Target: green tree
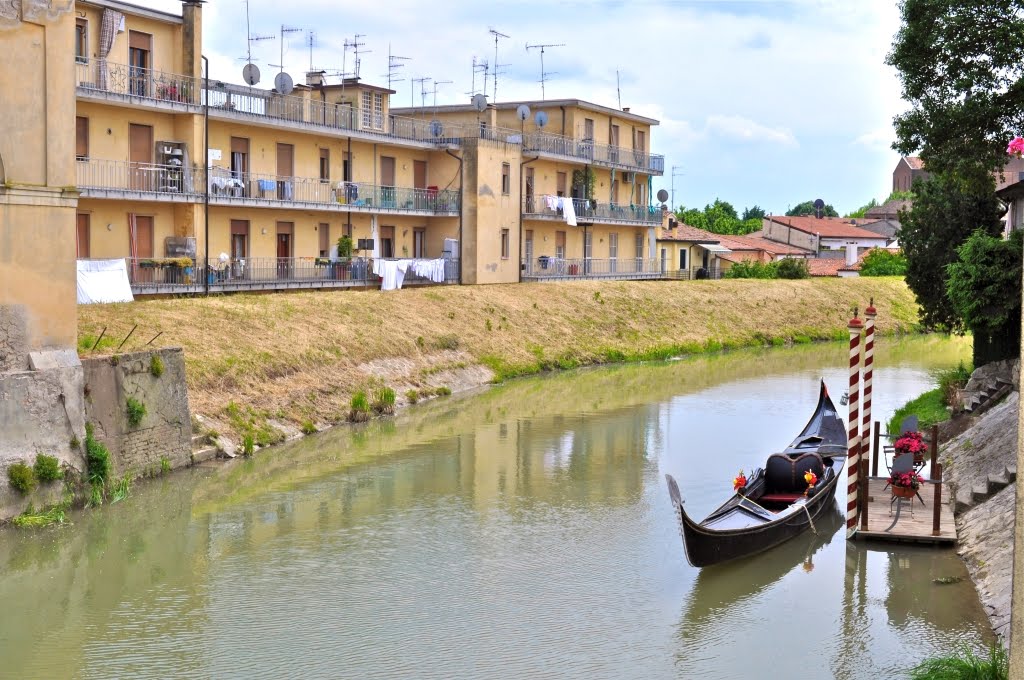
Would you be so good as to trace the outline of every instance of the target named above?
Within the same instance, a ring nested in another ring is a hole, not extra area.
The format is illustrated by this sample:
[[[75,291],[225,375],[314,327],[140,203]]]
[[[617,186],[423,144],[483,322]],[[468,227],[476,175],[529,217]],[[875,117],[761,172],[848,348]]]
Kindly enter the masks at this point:
[[[754,206],[744,209],[741,220],[745,222],[749,220],[755,219],[759,220],[764,218],[767,212],[756,204]]]
[[[1020,284],[1022,273],[1022,248],[1024,240],[1020,231],[1014,231],[1009,240],[994,237],[978,229],[958,249],[959,260],[947,266],[948,279],[946,287],[947,296],[965,324],[974,334],[974,361],[976,367],[992,361],[1010,358],[1018,355],[1021,326],[1021,305]]]
[[[905,276],[907,268],[907,258],[901,253],[878,248],[871,250],[865,255],[859,272],[860,276]]]
[[[994,185],[990,176],[986,185],[973,181],[965,181],[956,176],[941,173],[932,175],[929,181],[915,183],[916,199],[910,212],[900,211],[900,243],[907,260],[906,280],[921,307],[921,324],[930,329],[958,331],[963,329],[963,319],[946,294],[947,265],[958,260],[957,249],[976,228],[993,237],[1000,232],[1002,209],[994,193]]]
[[[868,203],[853,211],[847,215],[847,217],[856,218],[862,218],[865,216],[866,212],[879,205],[876,199],[872,198]]]
[[[904,154],[919,153],[930,173],[955,173],[965,180],[980,180],[1006,163],[1006,143],[1024,128],[1024,0],[903,0],[901,5],[902,23],[886,62],[897,69],[903,88],[903,97],[912,108],[894,119],[896,138],[893,148]]]
[[[786,212],[786,216],[806,216],[815,214],[814,203],[813,199],[798,204],[790,210]],[[831,204],[826,204],[824,208],[824,216],[829,217],[839,217],[838,213]]]

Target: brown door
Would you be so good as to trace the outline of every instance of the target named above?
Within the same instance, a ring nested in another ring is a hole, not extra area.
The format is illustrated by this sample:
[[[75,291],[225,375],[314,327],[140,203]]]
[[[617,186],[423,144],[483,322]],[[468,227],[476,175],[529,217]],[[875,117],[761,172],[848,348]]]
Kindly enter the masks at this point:
[[[231,236],[231,254],[232,260],[239,260],[247,257],[249,228],[249,222],[245,220],[230,220]]]
[[[136,96],[148,97],[153,95],[150,91],[151,72],[152,66],[151,59],[152,35],[135,31],[129,31],[129,93]]]
[[[415,227],[413,230],[414,241],[413,239],[413,258],[426,258],[425,237],[425,227]]]
[[[79,213],[77,216],[77,250],[76,257],[84,259],[90,257],[90,215]]]
[[[154,147],[153,128],[146,125],[130,124],[129,133],[129,157],[130,189],[153,191],[156,186],[156,178],[152,168]]]
[[[558,172],[557,177],[556,192],[558,196],[562,197],[566,195],[567,181],[567,173],[563,172]]]
[[[318,251],[320,257],[328,257],[330,252],[330,227],[329,223],[319,223],[318,228],[318,232],[319,246]]]
[[[137,216],[135,218],[135,228],[134,249],[137,257],[141,259],[151,259],[154,255],[154,218],[151,216]]]
[[[294,196],[293,178],[294,172],[294,147],[289,144],[282,144],[280,142],[277,146],[277,196],[278,200],[293,200]]]
[[[380,241],[380,254],[382,258],[394,258],[395,226],[381,226]]]
[[[277,222],[277,269],[279,278],[289,278],[291,273],[294,223],[288,222]]]

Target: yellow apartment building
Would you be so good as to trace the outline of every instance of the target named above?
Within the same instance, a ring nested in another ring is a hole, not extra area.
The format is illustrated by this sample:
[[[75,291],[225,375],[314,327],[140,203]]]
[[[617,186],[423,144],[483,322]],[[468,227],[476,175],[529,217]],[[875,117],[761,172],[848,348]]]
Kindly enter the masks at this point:
[[[80,197],[77,215],[78,258],[128,258],[130,278],[137,293],[376,285],[376,265],[398,260],[435,266],[411,267],[409,275],[416,282],[510,283],[524,280],[589,276],[658,277],[654,235],[662,213],[651,205],[651,177],[663,173],[663,158],[649,153],[650,128],[658,121],[577,100],[529,101],[530,119],[518,120],[519,103],[415,109],[391,108],[393,91],[352,78],[331,85],[317,71],[283,92],[205,76],[202,55],[202,3],[184,0],[180,16],[113,0],[77,0],[75,8],[76,165]],[[336,246],[343,235],[351,238],[352,252],[339,254]]]

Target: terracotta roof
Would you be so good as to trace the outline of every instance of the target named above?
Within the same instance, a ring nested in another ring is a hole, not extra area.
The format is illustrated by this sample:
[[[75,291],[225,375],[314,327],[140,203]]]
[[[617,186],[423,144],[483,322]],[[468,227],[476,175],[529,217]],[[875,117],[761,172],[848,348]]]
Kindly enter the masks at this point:
[[[915,170],[924,170],[924,163],[920,157],[912,156],[908,156],[903,159],[910,167]]]
[[[733,250],[761,250],[776,255],[808,255],[811,251],[794,246],[777,242],[758,236],[750,234],[742,236],[736,235],[723,236],[722,244]]]
[[[657,240],[668,241],[685,241],[699,243],[720,243],[720,236],[704,230],[679,222],[677,222],[675,228],[670,231],[664,229]]]
[[[886,218],[896,218],[900,210],[909,210],[912,206],[912,201],[908,200],[893,199],[879,206],[872,208],[865,213],[865,218],[883,219]]]
[[[869,223],[877,220],[862,218],[817,218],[813,216],[801,216],[797,217],[783,216],[768,216],[764,219],[810,234],[816,234],[826,238],[880,238],[878,235],[860,228],[856,225]]]
[[[857,262],[849,266],[846,265],[845,257],[835,258],[811,258],[806,260],[808,266],[808,270],[811,276],[839,276],[839,272],[846,271],[859,271],[866,256],[872,249],[867,249],[858,255]]]

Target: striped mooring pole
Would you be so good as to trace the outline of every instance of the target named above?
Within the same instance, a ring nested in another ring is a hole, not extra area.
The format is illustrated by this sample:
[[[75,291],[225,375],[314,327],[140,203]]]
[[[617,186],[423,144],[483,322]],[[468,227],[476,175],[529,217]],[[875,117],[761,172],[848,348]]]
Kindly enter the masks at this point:
[[[870,434],[872,430],[872,385],[874,333],[875,319],[877,312],[873,305],[873,298],[871,298],[865,312],[863,371],[862,400],[862,424],[860,432],[861,438],[861,454],[864,460],[869,460],[871,441]]]
[[[848,416],[848,492],[846,518],[847,534],[849,538],[856,532],[858,516],[858,492],[860,453],[859,414],[860,342],[863,323],[857,316],[857,310],[854,308],[854,315],[848,325],[850,336]]]

